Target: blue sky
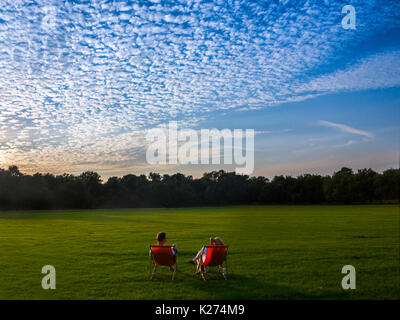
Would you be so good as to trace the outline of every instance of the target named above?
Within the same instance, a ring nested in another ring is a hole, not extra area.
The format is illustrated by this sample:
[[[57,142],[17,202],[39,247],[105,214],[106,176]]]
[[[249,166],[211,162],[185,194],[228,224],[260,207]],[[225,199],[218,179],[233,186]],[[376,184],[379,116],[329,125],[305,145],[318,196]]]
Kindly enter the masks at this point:
[[[25,172],[79,173],[85,170],[94,170],[105,176],[156,171],[164,173],[182,172],[195,175],[224,166],[150,166],[145,160],[146,142],[144,132],[148,129],[166,125],[169,121],[177,120],[181,128],[251,128],[258,132],[255,138],[255,175],[298,174],[307,172],[327,174],[344,166],[355,168],[370,167],[379,171],[399,165],[400,56],[400,1],[168,1],[159,0],[145,1],[44,1],[0,0],[0,167],[16,164]],[[343,29],[341,23],[343,17],[342,6],[352,4],[356,10],[356,30]]]

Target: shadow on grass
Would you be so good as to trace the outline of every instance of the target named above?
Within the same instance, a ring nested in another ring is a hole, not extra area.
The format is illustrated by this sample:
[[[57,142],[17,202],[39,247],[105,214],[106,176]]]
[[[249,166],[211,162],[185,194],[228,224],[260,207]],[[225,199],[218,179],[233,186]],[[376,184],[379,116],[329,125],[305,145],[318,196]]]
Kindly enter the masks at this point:
[[[189,283],[193,290],[205,293],[209,296],[209,299],[249,299],[254,300],[261,299],[259,300],[268,299],[306,299],[310,297],[301,292],[296,291],[289,287],[270,283],[266,283],[257,278],[246,276],[239,274],[230,274],[228,280],[224,280],[221,276],[211,275],[206,276],[206,282],[199,277]]]
[[[173,283],[179,286],[184,285],[190,292],[190,299],[218,299],[227,300],[231,299],[250,300],[281,299],[285,300],[290,299],[315,299],[316,297],[288,286],[272,283],[268,283],[258,277],[247,276],[236,273],[232,273],[228,275],[228,279],[225,281],[222,275],[213,270],[206,274],[206,281],[202,280],[201,276],[186,270],[178,272],[177,276]],[[167,284],[172,282],[170,273],[162,272],[155,275],[152,281],[155,284]]]

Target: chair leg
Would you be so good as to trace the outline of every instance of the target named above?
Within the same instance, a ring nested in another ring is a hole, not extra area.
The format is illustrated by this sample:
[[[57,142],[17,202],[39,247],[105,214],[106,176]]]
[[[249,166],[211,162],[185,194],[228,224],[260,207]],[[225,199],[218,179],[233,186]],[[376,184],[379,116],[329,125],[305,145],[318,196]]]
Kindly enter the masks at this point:
[[[198,259],[197,261],[196,274],[200,273],[201,276],[204,281],[205,279],[203,269],[201,265],[202,264],[201,259]]]
[[[227,280],[227,264],[225,260],[225,268],[223,264],[222,263],[219,267],[219,271],[225,280]]]
[[[152,271],[150,276],[150,280],[152,280],[154,275],[156,271],[156,266],[158,265],[154,264],[154,267]]]
[[[196,274],[200,272],[200,264],[201,266],[200,260],[197,260],[197,264],[195,274],[196,272]]]
[[[225,272],[223,267],[223,270],[222,268],[224,278],[225,278],[226,281],[228,277],[228,266],[226,258],[225,260]]]
[[[205,281],[206,280],[204,274],[204,272],[202,268],[200,268],[200,274],[203,280]]]
[[[174,271],[172,275],[172,280],[174,280],[177,272],[178,266],[177,262],[176,261]]]
[[[200,259],[197,261],[196,274],[200,273],[201,276],[203,280],[205,280],[204,271],[201,264],[202,264]]]
[[[225,280],[227,280],[227,275],[224,271],[222,267],[221,271],[222,275]]]
[[[202,278],[205,282],[206,279],[205,278],[205,268],[202,264],[201,266],[201,261],[200,264],[200,268],[199,266],[200,270],[200,274]]]

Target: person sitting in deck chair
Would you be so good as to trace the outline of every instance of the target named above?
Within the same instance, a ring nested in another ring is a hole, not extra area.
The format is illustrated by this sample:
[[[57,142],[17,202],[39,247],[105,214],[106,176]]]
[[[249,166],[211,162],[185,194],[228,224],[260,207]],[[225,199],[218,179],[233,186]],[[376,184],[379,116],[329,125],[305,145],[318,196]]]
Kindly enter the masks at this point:
[[[158,244],[158,246],[164,246],[167,241],[166,233],[164,232],[158,232],[156,237]],[[178,254],[178,249],[176,244],[172,244],[172,249],[171,247],[172,253],[172,254],[176,256],[177,252]],[[174,266],[172,266],[170,267],[171,271],[174,271]],[[151,256],[151,251],[150,249],[149,255]]]
[[[207,248],[205,245],[204,247],[200,249],[194,258],[187,261],[189,263],[193,264],[193,265],[197,264],[199,259],[201,258],[203,262],[206,258],[207,252]],[[221,238],[217,237],[213,238],[212,236],[210,239],[210,244],[211,246],[216,245],[224,245],[224,244]]]

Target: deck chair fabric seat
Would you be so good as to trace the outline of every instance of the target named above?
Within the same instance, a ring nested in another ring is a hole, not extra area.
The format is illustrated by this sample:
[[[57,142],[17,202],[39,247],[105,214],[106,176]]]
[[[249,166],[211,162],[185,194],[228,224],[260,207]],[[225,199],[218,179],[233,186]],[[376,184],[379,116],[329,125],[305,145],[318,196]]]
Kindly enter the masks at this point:
[[[195,272],[200,274],[203,280],[205,280],[205,274],[204,269],[207,267],[218,267],[220,273],[221,273],[225,280],[227,279],[227,269],[228,271],[227,262],[227,254],[228,246],[224,245],[214,245],[210,246],[203,246],[203,252],[206,248],[205,260],[202,259],[204,253],[201,253],[201,257],[198,261],[197,267]]]
[[[166,266],[170,267],[174,266],[174,271],[172,277],[172,281],[175,278],[177,270],[177,258],[176,253],[174,254],[173,246],[166,246],[150,245],[150,279],[152,279],[156,271],[156,266]]]
[[[176,261],[176,257],[172,250],[172,247],[168,246],[151,246],[151,249],[154,257],[155,263],[155,264],[165,266],[172,266],[174,265]]]
[[[205,260],[202,263],[203,266],[217,266],[222,265],[226,257],[227,251],[227,246],[223,246],[219,245],[220,246],[208,246],[204,247],[207,248]]]

